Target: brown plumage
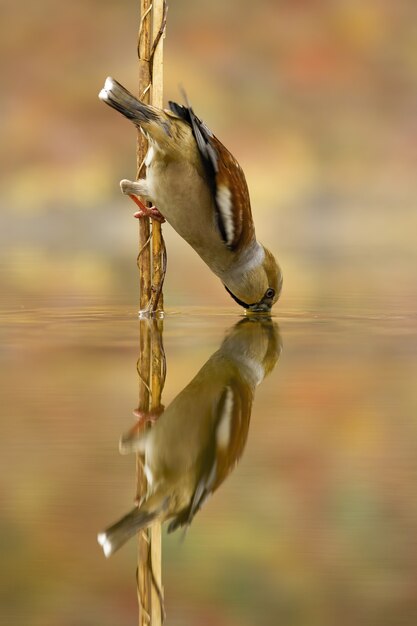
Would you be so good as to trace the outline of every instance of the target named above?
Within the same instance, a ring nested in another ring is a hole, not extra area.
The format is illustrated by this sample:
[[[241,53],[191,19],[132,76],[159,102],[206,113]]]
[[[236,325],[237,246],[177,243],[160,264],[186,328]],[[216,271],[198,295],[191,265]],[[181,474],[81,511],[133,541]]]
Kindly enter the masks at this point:
[[[149,140],[149,149],[145,162],[147,167],[146,178],[134,182],[126,180],[121,181],[122,193],[139,196],[154,203],[162,215],[185,240],[191,245],[216,275],[220,278],[227,290],[239,304],[252,311],[268,311],[278,298],[281,290],[282,276],[281,271],[272,254],[256,240],[248,189],[243,171],[234,157],[194,113],[191,107],[169,102],[170,110],[162,110],[140,102],[115,80],[108,78],[99,98],[120,112],[142,130]]]
[[[141,528],[148,526],[154,520],[169,521],[168,532],[183,526],[189,526],[209,495],[216,491],[235,467],[244,450],[248,434],[253,401],[256,388],[274,367],[282,349],[277,326],[269,319],[245,318],[234,326],[219,348],[210,358],[192,380],[174,399],[160,416],[152,428],[146,429],[141,425],[132,429],[121,438],[120,449],[122,453],[138,453],[148,480],[148,488],[139,505],[97,537],[107,556],[113,553]]]

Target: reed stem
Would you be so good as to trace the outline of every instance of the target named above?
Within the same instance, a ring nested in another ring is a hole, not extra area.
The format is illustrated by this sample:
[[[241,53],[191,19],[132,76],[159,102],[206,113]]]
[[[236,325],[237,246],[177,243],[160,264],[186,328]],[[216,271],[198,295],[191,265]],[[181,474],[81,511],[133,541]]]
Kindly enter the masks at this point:
[[[140,351],[137,367],[139,379],[139,409],[145,413],[160,406],[165,377],[165,359],[162,343],[162,334],[163,326],[162,315],[154,315],[163,311],[163,297],[162,290],[166,266],[166,251],[160,223],[144,218],[139,220],[139,251],[137,261],[139,271],[140,305],[139,337]],[[165,0],[140,0],[140,13],[141,17],[138,36],[139,80],[139,95],[141,100],[159,107],[163,105],[163,41],[165,33],[167,5]],[[161,565],[161,525],[158,521],[147,530],[139,532],[138,539],[137,589],[139,609],[139,626],[160,626],[164,617]],[[148,144],[142,133],[138,132],[137,141],[137,179],[145,177],[145,169],[144,162]],[[139,501],[146,494],[147,484],[142,462],[138,454],[136,463],[137,473],[137,496]]]

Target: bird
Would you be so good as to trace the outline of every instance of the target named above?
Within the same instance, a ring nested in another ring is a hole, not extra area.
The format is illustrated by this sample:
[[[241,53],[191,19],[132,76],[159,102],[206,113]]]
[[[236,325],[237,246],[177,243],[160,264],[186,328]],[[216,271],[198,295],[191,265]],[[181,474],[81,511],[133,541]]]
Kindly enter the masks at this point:
[[[135,217],[147,216],[160,221],[167,221],[183,239],[187,241],[220,280],[232,298],[248,312],[269,312],[280,296],[283,278],[281,269],[271,252],[256,239],[248,188],[243,170],[230,152],[195,114],[185,95],[185,106],[169,101],[169,109],[165,110],[141,102],[116,80],[108,76],[98,97],[132,122],[148,138],[148,149],[145,159],[146,177],[137,181],[121,180],[121,191],[132,198],[140,208]],[[139,200],[138,196],[154,205],[148,208]]]
[[[271,319],[249,316],[240,320],[228,333],[221,346],[208,360],[192,380],[161,413],[151,428],[145,428],[142,420],[121,437],[119,446],[122,454],[138,453],[147,481],[147,491],[135,507],[127,514],[97,537],[106,557],[114,553],[132,536],[155,521],[169,521],[168,532],[184,527],[188,527],[208,496],[218,488],[232,471],[243,453],[247,440],[253,400],[256,388],[275,366],[281,352],[281,341],[278,326]]]

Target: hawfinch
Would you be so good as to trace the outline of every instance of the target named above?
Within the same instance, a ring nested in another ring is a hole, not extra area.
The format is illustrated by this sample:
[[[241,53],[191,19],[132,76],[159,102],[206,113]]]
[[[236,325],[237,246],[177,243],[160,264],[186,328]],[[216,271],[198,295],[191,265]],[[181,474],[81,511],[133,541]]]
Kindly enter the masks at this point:
[[[194,378],[180,393],[162,413],[152,427],[145,430],[141,422],[122,437],[120,443],[120,451],[124,454],[136,452],[140,455],[148,485],[147,492],[133,510],[97,537],[107,557],[122,546],[133,535],[156,520],[169,520],[168,533],[182,526],[188,527],[207,497],[217,489],[234,468],[242,454],[246,443],[255,388],[274,367],[281,351],[281,344],[277,327],[270,318],[265,320],[246,318],[235,325],[218,350],[210,358]]]
[[[146,178],[134,182],[123,179],[120,184],[123,193],[132,197],[141,208],[134,216],[147,215],[154,219],[166,219],[182,238],[188,242],[223,283],[226,289],[236,302],[249,311],[261,312],[270,310],[279,297],[282,285],[282,273],[271,252],[256,240],[248,189],[243,171],[234,157],[194,113],[191,107],[169,102],[169,110],[164,110],[142,103],[112,78],[107,78],[99,95],[100,99],[132,121],[146,136],[150,145],[145,159]],[[157,205],[147,209],[136,197],[136,195]]]

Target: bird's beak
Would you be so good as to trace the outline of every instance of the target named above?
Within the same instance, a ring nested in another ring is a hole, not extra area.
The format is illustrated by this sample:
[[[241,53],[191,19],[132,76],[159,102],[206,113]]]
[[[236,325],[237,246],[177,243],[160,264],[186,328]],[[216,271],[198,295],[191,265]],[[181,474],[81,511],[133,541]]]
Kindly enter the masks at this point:
[[[253,313],[263,313],[270,314],[271,310],[271,306],[264,302],[260,302],[249,306],[247,310],[248,312]]]

